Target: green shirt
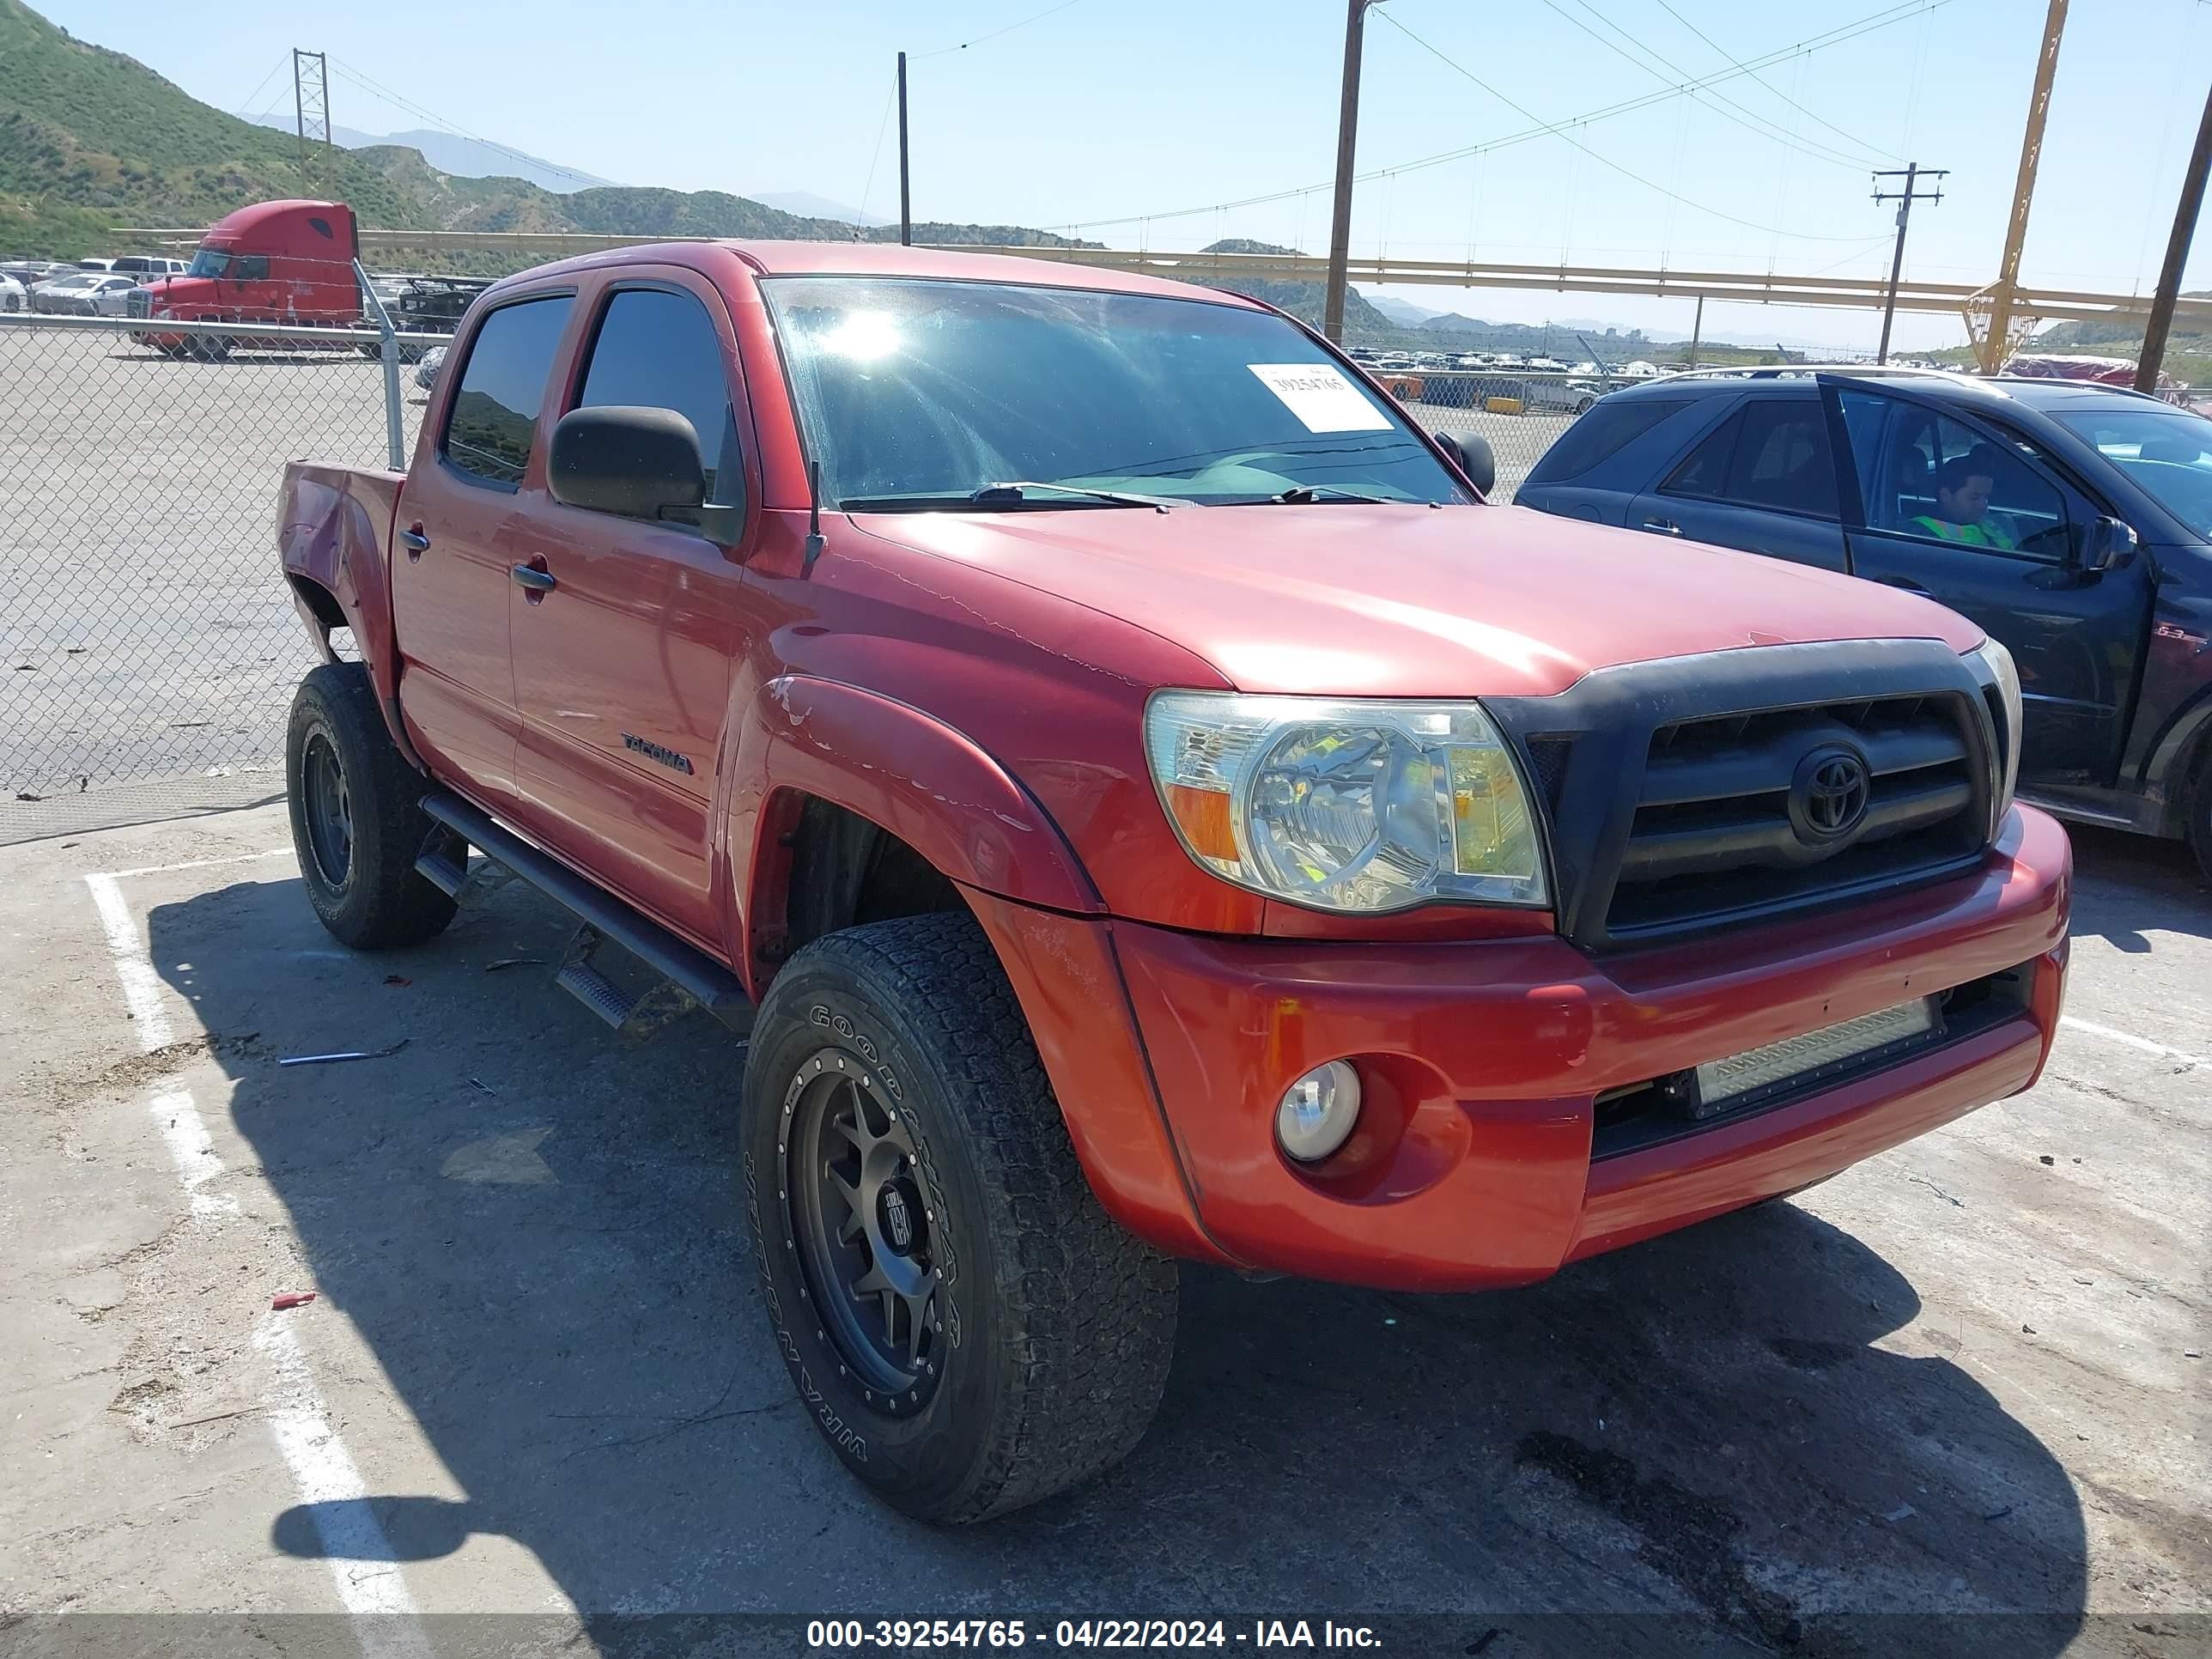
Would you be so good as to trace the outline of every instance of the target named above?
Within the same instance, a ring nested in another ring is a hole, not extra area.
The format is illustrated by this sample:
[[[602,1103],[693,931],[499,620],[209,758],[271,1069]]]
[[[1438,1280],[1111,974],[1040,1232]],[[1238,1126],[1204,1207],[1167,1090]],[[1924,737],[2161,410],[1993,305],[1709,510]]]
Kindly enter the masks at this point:
[[[1930,514],[1922,514],[1911,520],[1913,526],[1936,538],[1967,545],[1986,547],[1999,550],[2017,550],[2016,544],[2001,531],[1984,524],[1954,525]]]

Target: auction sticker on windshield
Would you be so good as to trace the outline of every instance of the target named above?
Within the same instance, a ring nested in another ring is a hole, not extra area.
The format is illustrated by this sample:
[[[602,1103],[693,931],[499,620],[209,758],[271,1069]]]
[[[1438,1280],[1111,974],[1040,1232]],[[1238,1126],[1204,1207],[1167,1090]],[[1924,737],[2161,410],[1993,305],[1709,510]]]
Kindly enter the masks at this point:
[[[1389,430],[1391,423],[1335,367],[1325,362],[1247,365],[1311,432],[1320,434]]]

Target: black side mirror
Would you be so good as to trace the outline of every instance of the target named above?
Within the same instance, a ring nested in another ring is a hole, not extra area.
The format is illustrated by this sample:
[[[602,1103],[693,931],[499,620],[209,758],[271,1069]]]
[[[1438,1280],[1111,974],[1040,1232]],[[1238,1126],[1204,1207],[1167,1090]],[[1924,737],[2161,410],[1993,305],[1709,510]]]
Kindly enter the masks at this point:
[[[690,420],[672,410],[639,406],[604,406],[570,410],[556,424],[549,452],[548,482],[553,497],[567,506],[653,520],[676,513],[696,513],[705,502],[706,483],[699,439]]]
[[[2099,572],[2126,563],[2138,550],[2139,540],[2132,526],[2124,520],[2110,516],[2100,516],[2082,526],[2077,537],[2074,562],[2076,568],[2084,572]]]
[[[1431,435],[1468,480],[1486,498],[1494,488],[1496,477],[1495,456],[1488,441],[1478,434],[1468,434],[1463,437],[1437,430]]]

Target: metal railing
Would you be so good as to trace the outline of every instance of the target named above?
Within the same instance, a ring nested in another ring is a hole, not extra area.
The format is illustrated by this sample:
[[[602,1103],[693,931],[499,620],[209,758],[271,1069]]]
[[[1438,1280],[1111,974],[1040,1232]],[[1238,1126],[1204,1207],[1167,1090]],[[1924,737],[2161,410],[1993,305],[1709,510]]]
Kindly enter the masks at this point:
[[[112,781],[203,775],[278,763],[289,697],[313,655],[276,568],[276,516],[285,462],[305,457],[374,467],[404,463],[425,401],[409,362],[445,338],[345,328],[19,313],[0,316],[0,773],[7,796],[40,799]]]

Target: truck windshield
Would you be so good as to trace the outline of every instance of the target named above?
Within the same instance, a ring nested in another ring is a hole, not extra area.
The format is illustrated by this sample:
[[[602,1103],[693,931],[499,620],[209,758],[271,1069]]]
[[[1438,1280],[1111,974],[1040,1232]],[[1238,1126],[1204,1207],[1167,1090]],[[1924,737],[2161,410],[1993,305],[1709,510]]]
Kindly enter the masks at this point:
[[[1224,505],[1273,501],[1467,501],[1470,498],[1386,398],[1362,386],[1296,326],[1268,313],[1193,300],[963,281],[784,276],[765,282],[810,459],[821,465],[823,499],[850,510],[1079,510],[1148,506],[1159,498]]]
[[[219,277],[225,274],[232,262],[233,256],[226,252],[204,246],[198,249],[185,274],[196,277]]]
[[[2199,536],[2212,540],[2212,421],[2193,413],[2150,408],[2057,411],[2055,417],[2094,447],[2106,458]]]

